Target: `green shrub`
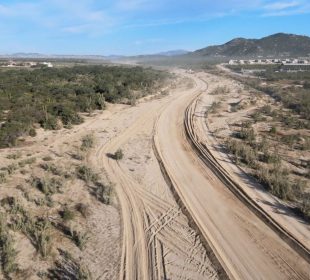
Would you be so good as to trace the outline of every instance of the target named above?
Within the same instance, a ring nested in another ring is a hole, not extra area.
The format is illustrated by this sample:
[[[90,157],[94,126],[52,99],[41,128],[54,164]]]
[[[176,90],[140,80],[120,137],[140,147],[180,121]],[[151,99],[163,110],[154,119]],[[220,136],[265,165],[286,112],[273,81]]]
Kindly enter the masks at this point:
[[[60,249],[58,249],[58,250],[60,254],[60,259],[59,259],[55,262],[55,266],[53,268],[49,269],[48,275],[48,279],[53,279],[57,280],[70,279],[87,280],[91,280],[92,278],[91,274],[87,267],[86,267],[82,265],[76,260],[71,256],[71,254],[67,252]]]
[[[62,182],[61,180],[54,178],[49,179],[47,178],[41,178],[36,177],[32,178],[32,186],[35,187],[39,190],[44,194],[48,196],[56,193],[60,193],[61,192]]]
[[[80,212],[83,217],[86,218],[90,215],[90,211],[89,206],[83,203],[78,203],[75,208],[76,208],[77,211]]]
[[[211,105],[208,111],[210,113],[216,113],[220,107],[221,105],[221,103],[219,102],[214,101]]]
[[[13,230],[17,231],[22,231],[27,237],[35,247],[37,251],[41,254],[42,257],[47,257],[51,252],[52,247],[51,230],[49,221],[45,218],[32,218],[31,216],[15,198],[8,197],[6,202],[11,208],[10,213],[13,214],[10,226]]]
[[[51,115],[45,120],[45,121],[41,123],[44,128],[48,130],[59,130],[61,128],[59,122],[59,120],[55,117]]]
[[[19,152],[16,153],[12,154],[11,154],[6,157],[9,159],[14,159],[14,160],[18,159],[23,155]]]
[[[69,128],[72,125],[81,123],[82,119],[79,114],[81,112],[90,112],[97,109],[102,110],[105,108],[105,100],[109,102],[123,102],[131,98],[133,92],[139,92],[150,93],[161,82],[166,78],[167,74],[150,68],[115,66],[91,65],[85,66],[64,67],[49,69],[34,69],[31,71],[24,69],[1,71],[0,74],[1,86],[0,105],[0,118],[5,121],[1,126],[0,135],[0,148],[13,146],[18,143],[18,138],[27,135],[34,135],[33,125],[38,123],[46,129],[59,129],[62,124]],[[4,120],[2,112],[9,110],[9,113]]]
[[[53,175],[60,176],[64,175],[65,173],[61,168],[61,167],[54,165],[56,164],[50,163],[44,163],[40,165],[41,168],[48,172],[52,173]]]
[[[263,162],[271,164],[277,164],[281,162],[281,159],[278,153],[273,153],[273,154],[268,151],[264,151],[262,155],[260,155],[260,160]]]
[[[301,203],[300,209],[304,216],[308,219],[310,219],[310,196],[308,192],[307,194],[303,195],[301,199],[302,200]]]
[[[29,131],[29,136],[34,137],[37,135],[36,130],[33,128],[32,127]]]
[[[7,179],[7,173],[5,172],[0,172],[0,184],[3,183],[5,183]]]
[[[54,159],[50,156],[46,156],[41,159],[44,161],[51,161]]]
[[[28,236],[35,245],[37,250],[40,252],[41,256],[45,258],[50,255],[52,248],[51,230],[50,223],[45,219],[40,219],[34,220],[28,219],[24,227],[24,231],[27,236]]]
[[[271,193],[280,198],[286,200],[291,200],[295,198],[295,193],[293,188],[293,184],[289,180],[287,172],[280,167],[281,166],[277,166],[272,169],[260,168],[256,170],[255,175],[262,184],[264,184]]]
[[[272,134],[276,134],[277,132],[277,128],[274,126],[272,126],[270,130],[271,135]]]
[[[63,211],[60,212],[62,219],[66,222],[73,220],[75,216],[75,213],[68,208],[66,206],[63,210]]]
[[[88,183],[91,182],[95,183],[96,182],[100,179],[99,178],[98,174],[94,173],[91,168],[83,165],[78,167],[77,166],[76,170],[78,178]]]
[[[123,159],[124,155],[122,149],[118,149],[115,153],[114,156],[115,160],[119,160]]]
[[[254,128],[249,128],[249,129],[242,127],[243,128],[239,131],[235,133],[235,136],[240,139],[247,141],[251,143],[255,141],[256,138],[255,133],[253,129]]]
[[[85,136],[82,139],[81,149],[82,151],[86,151],[92,148],[93,148],[95,141],[94,135],[93,134],[89,134]]]
[[[18,166],[14,163],[11,164],[6,167],[6,169],[9,175],[13,174],[18,168]]]
[[[97,199],[101,202],[108,205],[109,204],[110,204],[111,195],[112,191],[112,185],[105,185],[101,183],[96,183],[96,186],[93,194],[94,194]]]
[[[227,141],[227,144],[226,144],[230,152],[232,152],[236,157],[237,161],[240,159],[245,163],[249,165],[250,167],[255,168],[256,168],[257,162],[257,155],[254,149],[250,146],[239,141],[233,140],[231,141]]]
[[[27,165],[30,165],[36,162],[36,158],[32,157],[32,158],[25,159],[19,162],[18,165],[23,168],[24,167]]]
[[[3,214],[0,214],[0,261],[3,273],[9,280],[10,278],[11,280],[10,275],[18,270],[18,266],[15,261],[17,254],[17,252],[14,247],[14,242],[12,237],[9,233],[9,230],[6,223],[5,218]]]
[[[73,241],[76,245],[77,246],[82,250],[85,248],[86,244],[89,239],[89,236],[87,232],[83,232],[73,229],[70,230],[71,237]]]

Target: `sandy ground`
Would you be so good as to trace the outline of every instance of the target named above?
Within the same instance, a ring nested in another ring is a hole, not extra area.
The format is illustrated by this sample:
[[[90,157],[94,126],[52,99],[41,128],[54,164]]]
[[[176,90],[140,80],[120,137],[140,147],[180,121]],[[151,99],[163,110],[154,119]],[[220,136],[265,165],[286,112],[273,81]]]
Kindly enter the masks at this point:
[[[88,195],[82,185],[70,194],[77,200],[87,200],[92,206],[92,216],[87,222],[87,226],[91,231],[91,238],[89,244],[83,253],[76,253],[92,272],[95,279],[224,279],[228,276],[233,279],[309,279],[309,264],[302,258],[235,196],[216,175],[196,154],[186,138],[184,128],[184,119],[186,108],[194,99],[202,94],[208,98],[208,84],[214,83],[214,78],[202,73],[190,75],[179,70],[175,72],[182,76],[168,95],[149,98],[142,100],[135,106],[109,105],[106,111],[88,118],[83,124],[72,129],[55,132],[42,132],[28,148],[21,148],[25,154],[30,153],[40,157],[51,154],[55,157],[69,156],[79,144],[80,138],[86,134],[93,133],[96,139],[96,146],[87,157],[86,162],[96,170],[103,178],[114,185],[115,200],[111,206],[105,206]],[[118,162],[110,157],[119,147],[124,151],[124,158]],[[197,125],[198,137],[206,137],[208,131],[203,126]],[[33,249],[29,248],[23,259],[31,256]],[[2,150],[0,155],[3,159],[10,151]],[[24,242],[18,245],[31,247]],[[284,220],[285,225],[291,221]],[[33,261],[28,266],[34,265]]]
[[[217,177],[214,172],[203,163],[192,150],[184,136],[183,123],[184,114],[179,113],[185,111],[187,104],[194,98],[189,94],[175,100],[160,116],[156,136],[156,144],[160,153],[161,157],[179,195],[194,219],[199,226],[201,231],[217,253],[218,257],[231,278],[238,279],[306,279],[310,276],[308,263],[286,244],[283,240],[237,199]],[[207,83],[202,79],[194,76],[197,86],[203,91],[207,89]],[[199,113],[193,117],[195,110],[189,118],[198,119],[202,117]],[[198,142],[202,140],[198,138]]]
[[[119,112],[118,116],[110,120],[108,131],[113,130],[118,132],[115,136],[99,146],[93,159],[94,163],[100,167],[114,185],[120,203],[123,223],[123,236],[120,278],[129,279],[217,279],[217,273],[211,262],[196,233],[189,225],[186,218],[175,201],[161,173],[152,149],[152,136],[154,132],[154,124],[161,111],[180,93],[187,93],[187,85],[182,82],[177,89],[168,96],[146,102]],[[124,152],[124,159],[118,162],[108,157],[107,153],[114,153],[118,148],[122,148]]]
[[[246,175],[244,170],[235,165],[230,159],[228,155],[224,152],[214,135],[222,137],[230,133],[230,124],[242,120],[246,119],[247,115],[258,105],[254,105],[232,114],[226,111],[219,112],[221,117],[217,117],[218,114],[209,117],[207,123],[205,118],[197,118],[197,127],[202,142],[206,144],[220,163],[227,171],[231,176],[257,204],[270,214],[274,219],[300,241],[310,250],[310,226],[303,220],[294,214],[289,208],[287,203],[271,195],[259,184],[251,177]],[[238,93],[239,89],[243,87],[238,82],[225,78],[217,76],[207,75],[206,79],[214,81],[209,83],[209,92],[217,87],[225,85],[229,89],[228,98],[224,103],[227,104],[238,102],[248,96]],[[206,110],[217,97],[210,95],[202,95],[197,103],[196,112],[202,112]],[[267,99],[267,103],[272,101]]]

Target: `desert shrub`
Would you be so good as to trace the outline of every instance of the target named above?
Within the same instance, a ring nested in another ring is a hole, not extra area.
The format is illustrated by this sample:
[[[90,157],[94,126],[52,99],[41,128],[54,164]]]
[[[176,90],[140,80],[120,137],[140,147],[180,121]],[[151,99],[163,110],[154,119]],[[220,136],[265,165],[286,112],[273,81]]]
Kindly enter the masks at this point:
[[[12,237],[9,232],[9,230],[6,223],[6,220],[3,214],[0,214],[0,261],[3,273],[9,280],[10,278],[11,280],[10,275],[18,270],[18,266],[15,261],[17,254],[17,252],[14,247],[14,242]]]
[[[74,219],[75,215],[74,211],[70,210],[69,208],[65,207],[60,213],[61,216],[64,221],[65,222],[66,222],[70,221]]]
[[[310,219],[310,194],[308,193],[307,193],[301,197],[301,204],[300,209],[304,216],[308,219]]]
[[[227,141],[227,143],[226,144],[230,152],[234,154],[236,158],[237,162],[240,158],[241,160],[241,161],[245,163],[251,167],[254,168],[256,167],[257,159],[257,155],[254,149],[250,146],[239,141],[233,140],[231,141]]]
[[[282,140],[280,141],[292,147],[294,146],[294,144],[298,142],[299,138],[299,137],[300,136],[296,135],[290,134],[292,135],[285,135],[281,136],[280,140]]]
[[[5,183],[7,179],[7,172],[0,172],[0,184],[3,183]]]
[[[30,128],[29,133],[28,131],[29,135],[29,136],[34,137],[37,135],[36,130],[34,128]]]
[[[29,219],[27,219],[23,230],[26,235],[28,236],[35,246],[37,250],[41,255],[41,256],[45,258],[46,257],[51,253],[52,247],[51,230],[50,223],[45,219],[40,218],[35,220]]]
[[[51,161],[54,159],[50,156],[46,156],[41,159],[44,161]]]
[[[73,159],[81,161],[85,159],[85,155],[83,153],[79,152],[78,152],[76,153],[75,153],[71,155]]]
[[[118,149],[115,153],[114,156],[115,160],[119,160],[123,159],[124,155],[122,149]]]
[[[259,111],[263,114],[267,115],[271,115],[272,113],[272,109],[270,105],[264,105]]]
[[[112,186],[113,185],[109,184],[106,185],[99,182],[97,182],[92,194],[101,202],[105,204],[110,204],[111,195],[112,191]]]
[[[24,167],[27,165],[30,165],[36,162],[36,158],[32,157],[32,158],[25,159],[19,162],[18,165],[23,168]]]
[[[232,105],[231,108],[231,112],[236,112],[245,108],[241,105],[239,104],[235,104],[237,105]]]
[[[62,182],[61,180],[54,178],[48,179],[50,178],[43,178],[33,177],[31,182],[32,186],[36,188],[44,194],[48,196],[56,193],[60,193],[61,192]]]
[[[90,271],[86,267],[82,265],[69,254],[68,252],[58,249],[58,250],[60,254],[60,259],[57,260],[53,268],[49,269],[48,275],[49,279],[61,280],[66,279],[90,280],[92,279]]]
[[[79,112],[90,112],[97,109],[102,110],[105,108],[105,100],[115,103],[130,99],[133,91],[148,93],[167,77],[168,74],[148,68],[137,67],[107,66],[98,65],[96,66],[84,66],[66,67],[49,69],[17,70],[0,71],[1,88],[0,103],[0,118],[5,122],[1,125],[0,136],[0,148],[17,145],[19,137],[27,135],[34,135],[33,125],[37,123],[46,129],[59,129],[63,125],[69,127],[74,124],[78,124],[82,122]],[[4,120],[2,112],[9,109],[9,113]]]
[[[43,258],[47,257],[51,253],[52,247],[51,230],[49,221],[45,218],[32,218],[31,216],[16,199],[12,198],[8,198],[6,203],[11,207],[10,212],[13,216],[10,226],[13,230],[23,232],[31,242],[39,253],[40,253]]]
[[[57,116],[59,116],[63,124],[66,125],[78,124],[82,123],[83,120],[82,119],[78,114],[77,112],[76,112],[71,108],[64,106],[66,105],[60,104],[62,105],[58,104],[52,108],[52,113]]]
[[[251,143],[255,141],[256,137],[255,138],[255,133],[253,129],[254,128],[248,128],[250,129],[242,127],[242,129],[234,134],[234,136],[240,139],[247,141]]]
[[[19,136],[20,137],[28,131],[28,126],[25,124],[19,122],[13,121],[11,122],[6,122],[5,124],[1,125],[0,134],[0,148],[4,148],[13,146],[17,145],[18,141]]]
[[[13,163],[9,165],[5,168],[9,175],[13,174],[18,168],[17,164]]]
[[[270,130],[271,135],[272,134],[276,134],[277,132],[277,128],[274,126],[272,126]]]
[[[305,150],[306,151],[310,150],[310,137],[306,137],[301,145],[301,150]]]
[[[78,212],[80,212],[83,217],[86,218],[90,215],[90,212],[89,205],[87,205],[83,203],[78,203],[75,207]]]
[[[270,151],[265,150],[259,157],[260,161],[271,164],[277,164],[281,162],[281,159],[278,153],[277,152],[271,153],[270,152]]]
[[[88,183],[90,182],[94,182],[94,183],[98,181],[99,179],[99,178],[98,174],[94,173],[92,169],[86,166],[82,165],[83,166],[78,166],[76,169],[76,171],[78,178]]]
[[[83,137],[81,141],[82,141],[81,148],[82,151],[86,151],[92,148],[93,148],[95,141],[94,135],[92,134],[88,134]]]
[[[214,101],[209,108],[208,112],[211,113],[216,113],[220,107],[221,105],[221,103],[219,102]]]
[[[6,157],[9,159],[15,159],[13,160],[19,159],[22,155],[20,152],[16,152],[18,153],[10,154]]]
[[[70,231],[71,238],[78,248],[79,247],[82,251],[85,248],[86,244],[89,239],[89,236],[87,232],[82,232],[71,228]]]
[[[52,173],[53,175],[60,176],[64,175],[65,172],[61,169],[61,167],[54,165],[56,164],[50,163],[44,163],[40,165],[41,168],[48,172]]]
[[[251,116],[253,119],[255,123],[263,121],[264,118],[260,112],[256,111],[257,112],[254,112]]]
[[[212,91],[208,94],[212,95],[217,95],[224,94],[229,92],[229,89],[225,86],[219,86],[217,87]]]
[[[282,199],[286,200],[290,200],[294,199],[295,195],[293,187],[293,185],[290,181],[288,177],[288,173],[284,170],[282,169],[280,165],[276,165],[273,169],[263,168],[262,167],[257,170],[256,169],[255,175],[262,184],[266,186],[269,191],[274,195]]]
[[[57,130],[61,128],[59,124],[59,120],[55,117],[51,115],[49,115],[49,117],[43,121],[41,121],[41,123],[42,127],[43,127],[48,130]]]

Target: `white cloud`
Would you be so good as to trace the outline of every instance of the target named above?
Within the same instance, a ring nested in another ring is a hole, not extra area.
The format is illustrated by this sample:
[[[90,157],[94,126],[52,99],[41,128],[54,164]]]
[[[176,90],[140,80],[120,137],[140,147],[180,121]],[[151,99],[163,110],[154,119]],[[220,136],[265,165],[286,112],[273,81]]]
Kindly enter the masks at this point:
[[[269,10],[282,10],[290,8],[297,7],[300,5],[300,2],[294,1],[290,2],[278,2],[270,4],[264,6],[264,9]]]
[[[265,17],[287,16],[306,14],[310,13],[310,4],[304,1],[291,1],[289,2],[278,2],[266,5],[263,7],[263,11],[262,16]]]

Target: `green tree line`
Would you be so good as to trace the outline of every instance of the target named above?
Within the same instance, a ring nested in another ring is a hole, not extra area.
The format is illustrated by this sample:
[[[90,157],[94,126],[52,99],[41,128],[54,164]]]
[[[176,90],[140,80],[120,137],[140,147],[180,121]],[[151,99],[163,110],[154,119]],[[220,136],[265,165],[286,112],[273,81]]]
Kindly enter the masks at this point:
[[[97,109],[102,110],[105,108],[105,101],[115,103],[119,103],[127,101],[134,98],[133,92],[141,92],[143,96],[151,91],[153,87],[165,78],[165,73],[148,68],[136,67],[110,66],[74,66],[76,67],[56,68],[44,68],[32,70],[28,69],[16,70],[4,70],[0,71],[0,148],[16,145],[19,137],[27,135],[35,136],[35,123],[46,129],[58,129],[62,125],[69,126],[83,122],[79,112],[90,112]]]

